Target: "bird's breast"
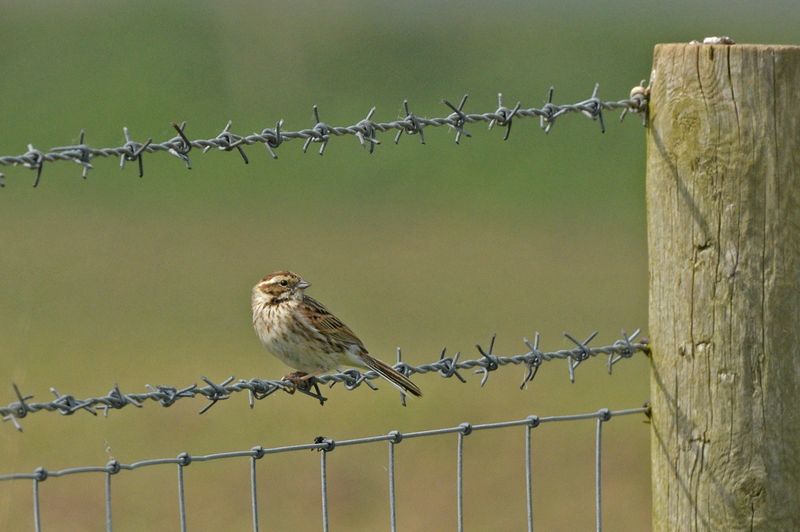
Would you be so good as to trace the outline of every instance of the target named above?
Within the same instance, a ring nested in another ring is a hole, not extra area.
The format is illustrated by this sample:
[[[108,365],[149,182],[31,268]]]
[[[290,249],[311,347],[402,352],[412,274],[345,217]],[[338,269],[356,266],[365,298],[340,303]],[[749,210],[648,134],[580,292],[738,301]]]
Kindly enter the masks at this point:
[[[342,353],[337,353],[318,331],[300,318],[294,305],[287,303],[276,305],[263,305],[259,308],[254,309],[253,320],[254,327],[264,347],[288,366],[307,373],[318,373],[334,370],[343,364]]]

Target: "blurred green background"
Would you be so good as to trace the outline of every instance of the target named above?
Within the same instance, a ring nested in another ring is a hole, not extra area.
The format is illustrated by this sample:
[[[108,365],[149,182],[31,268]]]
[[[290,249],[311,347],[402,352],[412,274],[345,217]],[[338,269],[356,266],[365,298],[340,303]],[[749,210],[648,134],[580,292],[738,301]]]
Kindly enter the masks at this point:
[[[620,125],[609,113],[607,134],[581,116],[566,117],[546,137],[532,119],[517,123],[508,142],[482,125],[471,126],[472,137],[455,146],[452,131],[428,129],[426,146],[407,136],[395,147],[387,134],[372,157],[351,137],[332,140],[324,158],[293,140],[271,161],[260,146],[249,147],[249,166],[234,153],[193,154],[193,170],[165,155],[147,157],[142,181],[132,163],[122,172],[113,159],[97,160],[86,182],[75,164],[45,165],[41,186],[32,190],[32,172],[6,167],[7,185],[0,194],[0,403],[13,401],[12,381],[41,400],[51,397],[49,387],[78,396],[104,394],[117,382],[123,391],[143,391],[145,383],[185,386],[204,376],[280,378],[288,369],[264,352],[250,327],[249,289],[267,271],[292,268],[314,283],[311,292],[351,326],[375,355],[392,362],[396,345],[414,365],[435,359],[443,345],[468,357],[496,331],[498,353],[523,353],[522,337],[541,331],[545,350],[567,347],[562,330],[583,336],[598,328],[598,345],[648,322],[644,192],[644,131],[635,118]],[[255,132],[283,117],[289,130],[312,126],[312,103],[330,125],[352,124],[376,104],[379,121],[401,117],[403,98],[423,117],[447,114],[439,100],[469,94],[468,111],[493,111],[500,90],[509,104],[541,105],[551,83],[560,104],[586,98],[597,81],[604,99],[620,99],[649,72],[653,44],[729,34],[740,42],[795,43],[800,10],[795,2],[675,2],[557,3],[297,2],[5,2],[0,17],[0,154],[22,154],[29,141],[40,149],[77,142],[81,127],[92,145],[119,145],[126,125],[137,140],[172,138],[171,121],[188,120],[189,136],[211,138],[232,118],[235,133]],[[199,417],[200,400],[110,412],[109,418],[41,413],[23,420],[24,434],[0,425],[0,473],[142,459],[308,442],[318,435],[338,439],[401,431],[640,405],[648,396],[648,361],[639,355],[608,376],[600,359],[585,363],[570,385],[564,363],[548,363],[525,392],[518,389],[522,367],[496,372],[482,390],[475,375],[466,385],[429,375],[416,377],[426,396],[402,409],[393,389],[329,390],[325,408],[304,397],[277,394],[250,410],[242,393]],[[581,530],[593,527],[593,421],[543,426],[534,432],[535,513],[538,530]],[[522,429],[471,434],[465,443],[465,524],[472,530],[520,530],[525,522]],[[403,530],[441,530],[455,526],[455,436],[404,442],[397,449],[398,523]],[[639,417],[614,419],[604,430],[604,522],[609,529],[649,529],[649,430]],[[337,449],[328,459],[331,526],[336,530],[388,529],[385,444]],[[317,453],[270,456],[258,463],[262,522],[268,530],[318,530],[320,501]],[[190,465],[185,474],[189,529],[245,529],[250,521],[247,460]],[[174,467],[124,472],[113,479],[115,530],[168,530],[178,526]],[[41,485],[43,527],[48,530],[103,530],[102,474],[49,480]],[[0,530],[26,530],[32,526],[30,482],[0,483]]]

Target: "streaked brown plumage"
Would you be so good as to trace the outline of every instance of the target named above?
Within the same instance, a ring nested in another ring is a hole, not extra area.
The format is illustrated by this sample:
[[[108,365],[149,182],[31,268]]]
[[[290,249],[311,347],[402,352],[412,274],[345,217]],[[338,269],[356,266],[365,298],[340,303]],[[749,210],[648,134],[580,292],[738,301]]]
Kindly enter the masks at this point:
[[[371,356],[358,337],[348,327],[316,300],[304,294],[304,290],[310,286],[301,276],[288,271],[279,271],[267,275],[253,287],[251,297],[253,324],[255,330],[265,348],[289,366],[306,374],[312,375],[338,370],[343,367],[354,367],[372,370],[401,390],[421,397],[421,390],[408,378],[390,366]]]

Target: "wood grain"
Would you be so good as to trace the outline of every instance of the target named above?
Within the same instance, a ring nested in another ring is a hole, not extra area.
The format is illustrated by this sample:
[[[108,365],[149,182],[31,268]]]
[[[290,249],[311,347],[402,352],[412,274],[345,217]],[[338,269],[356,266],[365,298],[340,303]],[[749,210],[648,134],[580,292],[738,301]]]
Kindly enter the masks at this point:
[[[800,46],[665,44],[655,48],[647,148],[647,199],[650,279],[649,327],[652,341],[652,475],[653,530],[797,530],[800,525],[800,251]]]

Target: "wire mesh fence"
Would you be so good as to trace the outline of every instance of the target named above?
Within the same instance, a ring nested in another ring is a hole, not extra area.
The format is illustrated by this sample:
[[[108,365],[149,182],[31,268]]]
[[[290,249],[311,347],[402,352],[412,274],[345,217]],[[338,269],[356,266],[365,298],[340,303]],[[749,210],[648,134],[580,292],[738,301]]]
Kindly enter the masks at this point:
[[[402,442],[413,439],[438,437],[455,434],[457,438],[455,468],[456,502],[455,506],[458,531],[464,530],[464,497],[465,479],[464,472],[465,440],[474,432],[521,428],[524,441],[524,456],[519,458],[525,470],[524,485],[526,505],[524,510],[528,530],[533,532],[535,520],[535,500],[533,478],[534,462],[531,451],[532,431],[544,424],[595,420],[594,475],[595,529],[601,531],[603,526],[602,503],[602,454],[603,426],[615,417],[648,414],[650,409],[646,404],[642,407],[617,410],[603,408],[593,412],[542,417],[531,415],[521,419],[479,424],[462,423],[456,426],[409,432],[392,431],[387,433],[364,437],[337,440],[320,436],[310,443],[265,448],[259,445],[247,450],[225,452],[203,455],[194,455],[184,452],[174,457],[149,459],[128,463],[112,460],[105,465],[77,467],[55,470],[39,467],[32,472],[0,475],[0,481],[32,481],[32,518],[34,531],[42,531],[40,484],[50,479],[86,474],[104,476],[105,527],[108,532],[113,531],[112,479],[123,471],[131,471],[151,467],[176,467],[177,481],[176,490],[179,521],[181,532],[187,531],[187,512],[184,476],[184,469],[192,464],[232,459],[249,459],[249,482],[252,530],[259,531],[262,523],[270,521],[270,517],[260,512],[258,506],[264,502],[259,498],[257,489],[258,461],[268,456],[306,450],[319,450],[320,470],[320,518],[322,531],[329,532],[329,489],[336,489],[329,485],[327,472],[329,456],[337,447],[387,443],[387,476],[389,499],[388,523],[391,530],[397,531],[397,514],[402,511],[397,504],[395,476],[396,467],[395,448]]]
[[[78,144],[56,147],[43,151],[36,149],[33,144],[27,144],[27,151],[19,155],[0,155],[0,167],[21,165],[35,172],[34,187],[39,185],[45,163],[71,161],[82,166],[82,178],[86,178],[95,158],[118,157],[122,168],[128,162],[137,162],[139,178],[144,176],[143,154],[165,152],[181,160],[189,170],[192,166],[189,154],[194,147],[205,153],[212,149],[228,152],[236,150],[246,165],[250,161],[243,147],[261,143],[272,158],[278,159],[276,150],[286,142],[296,139],[304,140],[302,151],[306,152],[312,143],[320,143],[319,154],[323,156],[331,138],[342,136],[354,136],[371,154],[380,143],[377,134],[396,130],[394,142],[398,143],[403,134],[418,136],[421,143],[425,145],[424,128],[447,126],[455,131],[455,142],[472,135],[464,128],[468,123],[487,122],[490,130],[496,126],[504,129],[503,140],[508,139],[515,119],[538,118],[541,129],[549,133],[559,117],[576,112],[599,122],[601,131],[605,132],[604,110],[621,110],[620,121],[630,112],[641,115],[645,124],[649,91],[644,81],[632,89],[628,98],[617,100],[602,100],[599,96],[599,84],[595,85],[590,97],[579,102],[564,104],[553,103],[554,88],[548,90],[546,103],[541,107],[523,107],[520,101],[512,107],[505,106],[502,95],[498,93],[498,108],[494,111],[467,114],[465,107],[468,97],[464,95],[457,106],[445,99],[441,102],[451,111],[447,116],[428,118],[414,114],[407,100],[403,102],[405,117],[385,122],[372,121],[376,108],[372,107],[364,118],[349,126],[332,126],[322,121],[317,105],[313,106],[314,123],[312,127],[293,131],[284,129],[284,119],[278,120],[274,128],[264,128],[259,132],[247,135],[233,133],[230,120],[216,137],[204,139],[189,139],[186,133],[186,123],[172,125],[178,135],[162,142],[153,142],[152,137],[140,142],[133,139],[127,127],[123,128],[124,144],[114,147],[96,148],[85,143],[85,132],[81,130]],[[4,175],[0,172],[0,186],[4,186]]]

